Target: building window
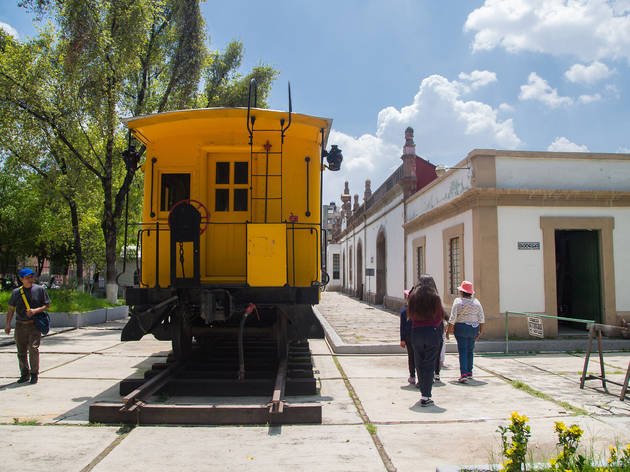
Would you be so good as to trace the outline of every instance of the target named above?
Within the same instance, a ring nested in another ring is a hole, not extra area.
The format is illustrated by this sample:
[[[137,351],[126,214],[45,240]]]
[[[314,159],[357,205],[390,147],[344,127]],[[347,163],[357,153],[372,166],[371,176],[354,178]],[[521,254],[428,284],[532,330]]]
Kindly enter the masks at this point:
[[[248,183],[249,177],[248,170],[249,162],[216,162],[215,171],[215,204],[214,208],[216,212],[227,212],[231,211],[240,212],[244,212],[248,210]],[[232,173],[229,171],[232,166]]]
[[[418,238],[414,238],[412,241],[413,254],[412,258],[413,268],[413,280],[414,286],[420,280],[420,276],[426,273],[426,254],[425,250],[426,246],[426,235]]]
[[[340,255],[338,254],[333,254],[333,279],[337,281],[340,277]]]
[[[460,239],[459,237],[449,238],[448,249],[448,264],[447,268],[448,272],[448,293],[452,295],[457,295],[458,293],[457,288],[462,281],[460,267],[461,269],[461,262]]]
[[[417,269],[416,276],[417,280],[419,280],[421,276],[425,271],[424,270],[424,246],[420,246],[416,248],[416,265]]]
[[[186,200],[190,199],[190,174],[162,174],[161,179],[161,196],[160,211],[170,211],[170,210],[174,204],[182,200]]]
[[[458,295],[457,287],[459,286],[465,277],[464,256],[464,223],[445,229],[443,232],[444,273],[444,290],[446,303],[452,302]]]
[[[349,258],[348,256],[349,265],[348,263],[349,269],[349,284],[352,284],[352,263],[353,259],[352,254],[352,248],[350,248],[349,251]]]

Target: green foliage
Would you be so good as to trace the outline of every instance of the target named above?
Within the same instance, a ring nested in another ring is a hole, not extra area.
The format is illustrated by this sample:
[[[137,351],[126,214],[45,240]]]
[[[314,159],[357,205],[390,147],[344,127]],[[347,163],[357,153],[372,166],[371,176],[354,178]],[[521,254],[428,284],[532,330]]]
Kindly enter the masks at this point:
[[[558,446],[562,449],[556,458],[551,460],[550,463],[552,470],[562,472],[566,470],[580,470],[584,467],[585,460],[585,456],[576,453],[583,431],[578,425],[572,425],[568,428],[561,422],[555,422],[554,430],[557,434],[558,438]]]
[[[61,289],[59,290],[47,290],[51,301],[50,312],[77,313],[89,311],[103,308],[117,306],[108,302],[104,299],[96,298],[87,293]],[[0,312],[6,313],[11,292],[7,291],[0,291]]]
[[[70,251],[77,264],[83,257],[105,269],[108,282],[116,277],[115,263],[122,243],[121,222],[128,192],[130,220],[139,220],[142,198],[142,186],[133,184],[139,162],[120,157],[128,142],[128,134],[121,122],[123,117],[201,106],[241,106],[246,104],[249,78],[257,77],[259,105],[263,107],[277,72],[263,63],[242,77],[238,71],[242,58],[242,45],[233,42],[223,54],[209,51],[206,45],[205,25],[199,6],[201,0],[138,0],[131,2],[103,0],[24,0],[19,3],[47,24],[35,38],[22,43],[0,30],[0,164],[4,167],[9,157],[17,175],[38,177],[35,185],[52,206],[50,212],[43,211],[30,199],[21,202],[23,214],[33,211],[39,218],[25,221],[41,227],[23,228],[16,217],[16,204],[0,215],[1,241],[15,241],[15,247],[10,254],[6,247],[0,248],[0,263],[10,264],[30,251],[46,257],[54,256],[67,265]],[[25,234],[42,236],[27,244],[19,240]],[[206,89],[202,90],[201,78],[206,77]]]
[[[626,447],[622,449],[612,446],[609,447],[610,456],[608,460],[608,466],[606,470],[617,470],[630,471],[630,442]]]
[[[513,412],[511,416],[511,421],[509,426],[505,427],[500,426],[497,431],[501,433],[502,449],[502,454],[506,459],[501,470],[508,472],[522,471],[526,460],[528,442],[531,434],[530,430],[530,426],[526,424],[529,419],[524,415],[520,416],[517,412]]]

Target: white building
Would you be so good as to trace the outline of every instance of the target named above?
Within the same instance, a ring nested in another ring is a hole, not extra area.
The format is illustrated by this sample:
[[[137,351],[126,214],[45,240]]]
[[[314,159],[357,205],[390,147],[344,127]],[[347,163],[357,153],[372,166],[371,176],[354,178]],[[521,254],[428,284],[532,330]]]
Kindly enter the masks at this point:
[[[445,305],[449,306],[457,295],[456,288],[462,280],[471,280],[486,313],[486,337],[498,337],[505,332],[505,311],[549,314],[618,325],[621,318],[630,318],[630,291],[623,288],[630,275],[630,154],[563,153],[487,150],[474,150],[456,166],[417,190],[409,186],[411,172],[404,170],[412,150],[408,137],[403,156],[402,176],[388,178],[395,183],[372,205],[364,205],[345,218],[342,230],[328,249],[329,262],[336,253],[341,261],[341,275],[335,288],[396,310],[403,304],[402,291],[416,282],[421,273],[433,275]],[[510,331],[518,335],[527,333],[525,317],[510,317]],[[557,335],[557,320],[545,320],[545,334]]]

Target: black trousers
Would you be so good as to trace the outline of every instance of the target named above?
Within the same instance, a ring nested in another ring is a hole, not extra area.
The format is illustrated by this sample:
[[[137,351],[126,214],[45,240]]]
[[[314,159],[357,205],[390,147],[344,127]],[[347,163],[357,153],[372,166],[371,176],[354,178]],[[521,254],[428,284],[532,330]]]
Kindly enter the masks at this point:
[[[431,397],[433,378],[435,371],[436,357],[439,363],[440,344],[442,337],[441,333],[442,327],[421,327],[413,328],[412,333],[412,342],[414,350],[414,357],[421,393],[423,397]]]
[[[411,333],[405,337],[406,348],[408,357],[408,361],[409,377],[419,378],[416,373],[415,359]]]

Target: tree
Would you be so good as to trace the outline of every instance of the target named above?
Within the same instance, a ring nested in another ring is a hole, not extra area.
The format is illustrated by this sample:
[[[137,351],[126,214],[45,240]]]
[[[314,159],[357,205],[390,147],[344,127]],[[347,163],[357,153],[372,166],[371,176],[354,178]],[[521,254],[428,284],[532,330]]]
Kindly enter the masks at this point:
[[[117,239],[126,197],[139,165],[137,153],[121,153],[127,144],[128,135],[121,124],[121,117],[206,105],[246,105],[245,80],[254,73],[260,77],[259,96],[266,97],[277,72],[262,64],[243,79],[236,72],[242,57],[242,44],[230,45],[224,54],[209,54],[205,42],[204,23],[197,0],[24,0],[23,4],[40,17],[53,19],[55,27],[44,31],[32,41],[22,44],[4,37],[0,39],[0,100],[5,116],[11,116],[15,122],[35,122],[47,139],[42,142],[50,157],[63,157],[67,166],[84,176],[88,173],[98,182],[102,193],[100,223],[104,238],[108,297],[115,297]],[[200,92],[201,76],[215,79],[211,96]],[[220,68],[216,62],[222,58],[231,61]]]

